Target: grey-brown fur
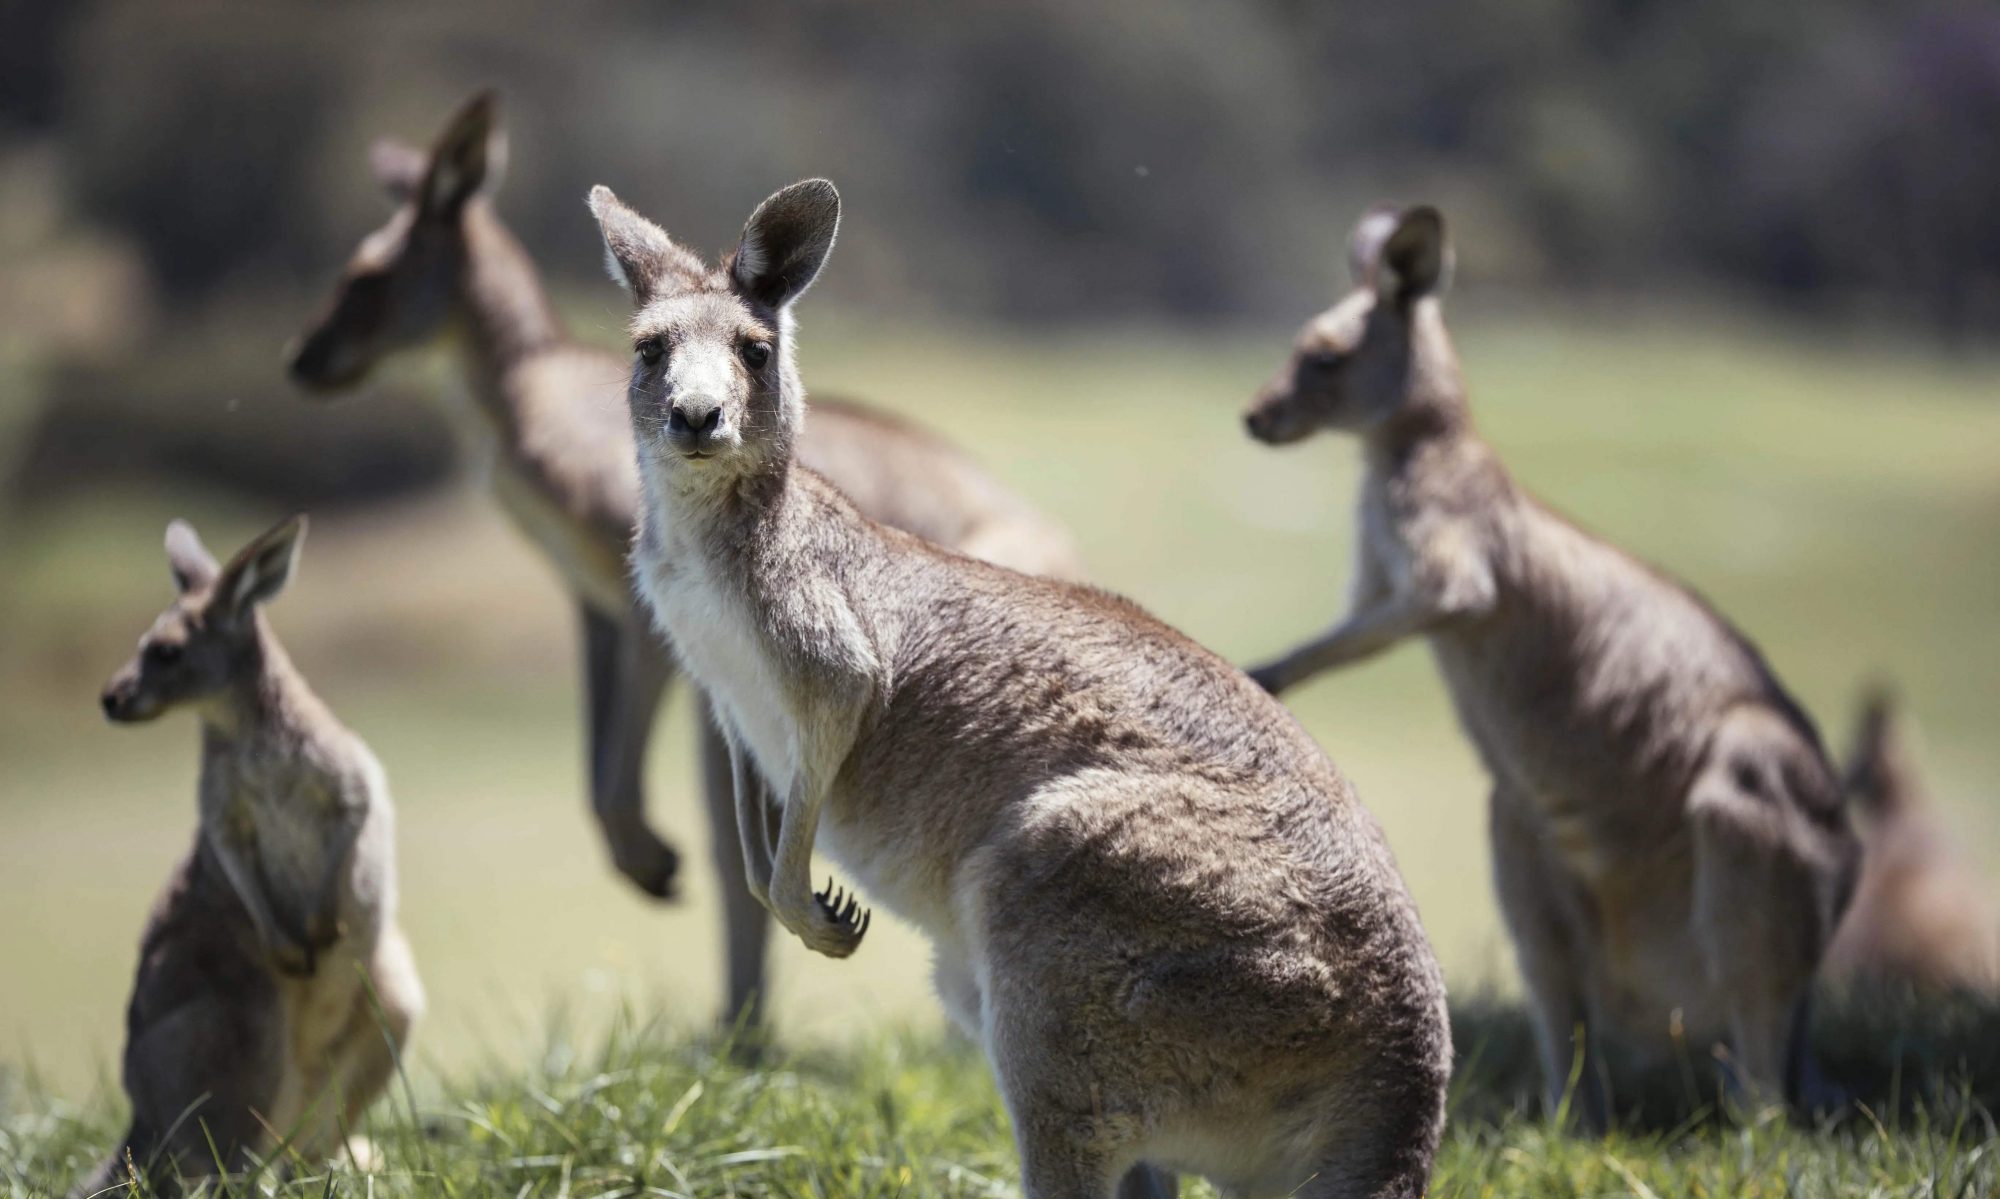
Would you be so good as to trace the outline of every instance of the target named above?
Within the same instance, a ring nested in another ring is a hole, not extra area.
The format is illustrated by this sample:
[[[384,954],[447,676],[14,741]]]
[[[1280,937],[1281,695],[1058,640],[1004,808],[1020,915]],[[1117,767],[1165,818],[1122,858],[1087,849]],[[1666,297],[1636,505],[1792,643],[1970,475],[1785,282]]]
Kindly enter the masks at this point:
[[[1520,489],[1474,429],[1440,305],[1451,253],[1436,211],[1371,211],[1352,239],[1356,289],[1302,329],[1290,362],[1256,399],[1247,418],[1252,434],[1276,445],[1330,426],[1359,436],[1366,456],[1350,612],[1329,632],[1252,674],[1274,693],[1420,634],[1428,641],[1464,726],[1493,777],[1492,846],[1500,898],[1534,1008],[1551,1099],[1561,1092],[1575,1057],[1571,1031],[1616,1032],[1659,1043],[1678,1020],[1702,1048],[1726,1036],[1740,1077],[1762,1094],[1811,1089],[1802,1022],[1810,982],[1847,899],[1859,850],[1813,724],[1785,692],[1753,645],[1692,592],[1556,515]],[[1580,1107],[1599,1126],[1608,1116],[1604,1078],[1587,1063]]]
[[[396,923],[394,819],[382,769],[363,742],[337,721],[294,668],[259,610],[288,580],[305,522],[293,517],[219,567],[185,523],[170,525],[166,546],[179,594],[142,639],[138,655],[109,682],[102,701],[108,718],[123,723],[149,720],[177,707],[196,711],[202,726],[198,832],[148,918],[128,1013],[123,1078],[133,1122],[124,1142],[76,1194],[88,1195],[125,1181],[134,1169],[167,1192],[181,1179],[243,1169],[284,1140],[307,1161],[329,1157],[387,1082],[425,1001],[406,942]]]
[[[831,249],[839,205],[831,184],[811,180],[766,200],[722,269],[687,266],[693,257],[601,187],[591,197],[617,272],[636,298],[630,403],[646,496],[635,573],[678,654],[715,701],[739,757],[750,758],[782,799],[774,829],[746,821],[744,847],[753,886],[782,924],[817,951],[842,958],[860,947],[867,916],[812,884],[815,847],[932,940],[937,989],[952,1017],[987,1050],[1016,1130],[1028,1199],[1173,1195],[1175,1171],[1207,1175],[1241,1195],[1419,1196],[1439,1135],[1449,1052],[1441,977],[1380,831],[1342,776],[1283,709],[1226,663],[1117,596],[976,562],[872,521],[792,452],[805,416],[789,311]]]
[[[380,357],[450,336],[459,349],[472,402],[461,415],[469,441],[485,459],[495,494],[522,532],[549,557],[576,598],[584,630],[590,789],[594,809],[617,867],[640,888],[662,898],[674,890],[678,856],[645,822],[643,765],[656,711],[674,673],[631,592],[626,561],[640,497],[632,437],[624,406],[625,360],[573,341],[552,311],[530,258],[501,222],[488,196],[505,151],[493,95],[485,92],[463,107],[430,152],[384,141],[374,149],[375,173],[400,204],[388,223],[363,241],[327,307],[289,354],[292,376],[316,391],[342,391],[360,382]],[[799,451],[872,517],[930,540],[1030,572],[1072,577],[1079,572],[1071,540],[958,450],[928,432],[857,406],[827,403]],[[726,752],[711,729],[703,737],[704,776],[727,925],[730,1013],[754,1007],[762,988],[766,922],[742,884]]]
[[[1928,795],[1900,708],[1886,689],[1869,694],[1857,721],[1846,769],[1847,792],[1860,814],[1866,850],[1853,900],[1827,954],[1826,973],[1833,979],[1908,985],[1927,990],[2000,993],[2000,913],[1989,885],[1963,859]]]

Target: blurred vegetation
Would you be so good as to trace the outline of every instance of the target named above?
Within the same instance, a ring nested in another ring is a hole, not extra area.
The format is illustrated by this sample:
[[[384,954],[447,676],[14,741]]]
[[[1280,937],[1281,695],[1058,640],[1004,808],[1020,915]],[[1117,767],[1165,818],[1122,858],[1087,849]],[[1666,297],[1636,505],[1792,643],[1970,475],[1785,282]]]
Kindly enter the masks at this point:
[[[525,0],[426,4],[0,0],[0,367],[0,438],[34,473],[0,480],[0,497],[40,498],[109,470],[193,477],[298,506],[422,486],[443,476],[449,453],[436,427],[407,414],[326,420],[248,418],[289,402],[274,362],[354,243],[385,211],[363,161],[377,135],[423,141],[473,88],[500,86],[514,148],[501,206],[562,291],[602,298],[590,334],[614,324],[581,194],[605,180],[698,245],[720,244],[771,187],[815,171],[837,178],[849,200],[841,255],[815,303],[821,312],[935,313],[1028,326],[1161,323],[1289,328],[1335,287],[1345,229],[1364,204],[1386,197],[1440,202],[1458,231],[1465,280],[1578,304],[1616,295],[1692,305],[1723,295],[1819,321],[1899,324],[1963,346],[2000,327],[2000,11],[1989,5],[1922,0],[1902,5],[1558,0],[1495,7],[1428,0],[1358,8],[1285,0],[1219,5],[1192,0],[839,5],[601,0],[555,8]]]
[[[1161,323],[1289,328],[1336,286],[1345,229],[1364,204],[1386,197],[1442,203],[1459,234],[1463,278],[1484,289],[1583,304],[1618,296],[1693,306],[1724,296],[1821,322],[1901,325],[1962,347],[2000,327],[2000,8],[1948,0],[1745,3],[1560,0],[1492,7],[1427,0],[1359,8],[1284,0],[1218,5],[1193,0],[839,5],[598,0],[555,8],[525,0],[426,4],[0,0],[0,461],[31,459],[31,476],[0,475],[0,502],[44,497],[110,470],[190,477],[298,506],[423,486],[443,477],[449,453],[436,426],[407,413],[327,420],[246,418],[290,403],[274,363],[356,241],[385,211],[363,161],[377,135],[425,141],[465,93],[500,86],[514,148],[501,206],[562,291],[599,298],[592,335],[615,325],[580,196],[605,180],[698,245],[720,244],[771,187],[815,171],[837,178],[849,200],[841,255],[815,303],[822,312],[931,313],[1027,326]]]
[[[131,238],[167,297],[205,302],[240,287],[284,289],[324,272],[374,210],[359,155],[373,135],[425,138],[460,94],[490,83],[506,90],[518,139],[510,206],[530,241],[571,278],[594,270],[580,193],[605,178],[707,237],[721,236],[771,186],[812,170],[832,174],[851,194],[849,298],[1039,321],[1089,315],[1261,316],[1290,311],[1319,290],[1344,223],[1377,194],[1441,199],[1460,220],[1479,277],[1568,288],[1717,282],[1819,312],[1872,296],[1957,337],[1992,329],[2000,315],[2000,163],[2000,9],[1950,0],[1745,3],[1565,0],[1498,6],[1427,0],[1357,8],[1287,0],[1218,5],[1191,0],[841,5],[605,0],[553,9],[527,0],[431,5],[109,1],[55,5],[15,1],[0,8],[0,129],[11,143],[59,142],[64,191],[78,220]]]

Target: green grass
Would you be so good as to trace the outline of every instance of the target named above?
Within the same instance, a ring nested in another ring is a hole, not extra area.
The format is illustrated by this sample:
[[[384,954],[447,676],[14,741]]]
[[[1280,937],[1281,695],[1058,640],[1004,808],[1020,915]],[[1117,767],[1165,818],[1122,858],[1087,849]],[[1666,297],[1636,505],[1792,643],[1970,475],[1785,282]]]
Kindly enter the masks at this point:
[[[1016,1168],[1008,1124],[977,1052],[961,1041],[881,1032],[847,1048],[767,1053],[765,1065],[746,1065],[724,1039],[688,1035],[626,1013],[602,1036],[582,1042],[559,1021],[532,1055],[494,1059],[462,1076],[391,1090],[360,1128],[376,1158],[367,1171],[275,1155],[271,1168],[213,1193],[324,1196],[822,1197],[832,1199],[1016,1196]],[[2000,1085],[2000,1008],[1964,1001],[1919,1003],[1878,996],[1834,1005],[1821,1029],[1823,1052],[1859,1098],[1848,1115],[1801,1126],[1775,1111],[1744,1112],[1719,1093],[1712,1070],[1686,1058],[1626,1077],[1650,1093],[1650,1115],[1602,1139],[1570,1135],[1535,1111],[1535,1081],[1520,1011],[1491,1001],[1462,1004],[1454,1017],[1460,1062],[1433,1196],[1905,1196],[1944,1199],[1990,1195],[2000,1186],[2000,1141],[1988,1112]],[[72,1108],[28,1086],[0,1086],[0,1194],[27,1196],[60,1189],[92,1165],[119,1134],[114,1103]],[[1199,1183],[1183,1190],[1192,1199],[1214,1194]]]

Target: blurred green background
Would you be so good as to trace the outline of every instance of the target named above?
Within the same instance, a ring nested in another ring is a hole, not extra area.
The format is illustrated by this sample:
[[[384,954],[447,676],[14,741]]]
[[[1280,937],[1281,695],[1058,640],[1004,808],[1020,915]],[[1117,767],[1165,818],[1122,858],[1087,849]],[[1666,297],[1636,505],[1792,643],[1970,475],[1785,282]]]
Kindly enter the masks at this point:
[[[450,1068],[543,1023],[554,1004],[590,1024],[627,998],[698,1025],[714,1015],[720,966],[685,694],[657,743],[654,810],[688,857],[685,904],[653,905],[612,875],[585,814],[572,614],[549,573],[469,479],[432,399],[457,390],[442,356],[412,356],[343,405],[305,404],[279,376],[279,351],[384,207],[364,167],[373,136],[427,140],[464,93],[497,84],[514,144],[499,207],[543,264],[576,332],[615,345],[625,306],[600,269],[582,193],[601,180],[695,245],[722,246],[772,187],[813,172],[836,178],[848,204],[840,249],[800,315],[807,385],[880,403],[946,432],[1077,533],[1093,575],[1238,661],[1264,657],[1325,626],[1341,608],[1351,542],[1354,448],[1331,437],[1277,452],[1242,437],[1236,414],[1306,316],[1344,287],[1341,242],[1360,207],[1382,197],[1440,202],[1458,238],[1460,288],[1450,304],[1483,429],[1526,483],[1574,516],[1695,584],[1752,634],[1837,743],[1864,680],[1893,678],[1923,731],[1922,758],[1959,843],[1984,868],[2000,867],[2000,408],[1991,338],[2000,302],[2000,157],[1977,149],[2000,124],[2000,17],[1984,6],[1762,5],[1556,2],[1470,10],[1427,0],[1367,11],[1280,2],[939,5],[905,2],[796,12],[755,4],[533,6],[0,4],[0,1070],[32,1065],[81,1098],[115,1062],[137,935],[149,900],[193,833],[194,721],[108,729],[95,694],[170,593],[159,534],[185,514],[222,550],[296,508],[315,516],[300,576],[273,619],[309,679],[385,761],[400,810],[404,918],[433,998],[417,1061]],[[1484,861],[1484,784],[1421,648],[1304,688],[1293,704],[1385,823],[1456,988],[1512,984]],[[775,961],[779,1028],[804,1040],[936,1020],[921,943],[886,927],[845,964],[781,943]]]

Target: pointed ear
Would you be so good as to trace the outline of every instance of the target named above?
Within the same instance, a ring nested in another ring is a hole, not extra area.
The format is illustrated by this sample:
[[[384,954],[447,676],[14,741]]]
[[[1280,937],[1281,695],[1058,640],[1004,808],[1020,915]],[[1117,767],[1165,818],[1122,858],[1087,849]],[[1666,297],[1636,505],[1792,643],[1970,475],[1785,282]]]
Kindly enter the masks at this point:
[[[371,171],[378,183],[394,200],[401,202],[410,199],[423,181],[430,164],[429,153],[394,138],[380,138],[371,145],[369,155]]]
[[[606,268],[612,279],[629,293],[637,305],[643,306],[656,297],[701,278],[706,272],[699,257],[674,242],[665,230],[622,203],[606,185],[594,185],[588,197],[588,206],[597,221],[605,248]]]
[[[282,522],[253,541],[237,554],[222,571],[217,583],[211,609],[230,619],[242,618],[256,605],[269,601],[282,591],[291,578],[307,523],[304,515],[295,515]]]
[[[487,89],[475,95],[454,115],[432,150],[420,193],[420,203],[426,215],[453,216],[476,194],[498,179],[506,157],[506,138],[497,121],[498,94]]]
[[[836,187],[825,179],[810,179],[785,188],[765,200],[749,219],[731,262],[731,282],[744,295],[771,308],[782,308],[796,300],[813,282],[834,245],[839,223],[840,202]]]
[[[1383,248],[1398,225],[1401,213],[1397,207],[1387,204],[1377,204],[1365,212],[1350,235],[1348,243],[1348,262],[1352,280],[1358,286],[1373,287]]]
[[[192,525],[181,519],[174,519],[166,529],[165,547],[172,575],[178,591],[184,594],[197,589],[214,580],[220,569],[216,560],[203,544]]]
[[[1449,284],[1452,262],[1452,253],[1441,214],[1431,206],[1419,206],[1403,212],[1383,245],[1374,281],[1377,292],[1399,304],[1407,304],[1426,295],[1441,294]]]

